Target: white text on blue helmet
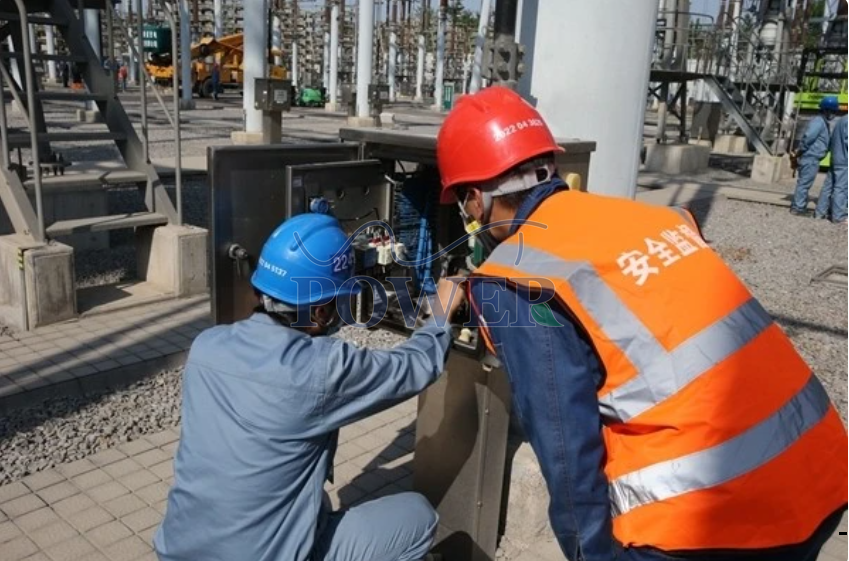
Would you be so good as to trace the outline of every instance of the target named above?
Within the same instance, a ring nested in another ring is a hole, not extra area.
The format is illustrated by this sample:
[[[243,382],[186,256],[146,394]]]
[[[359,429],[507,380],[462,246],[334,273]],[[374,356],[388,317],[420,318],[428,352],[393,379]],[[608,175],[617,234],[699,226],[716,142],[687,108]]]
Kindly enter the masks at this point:
[[[280,267],[267,262],[260,256],[259,263],[259,267],[267,270],[278,276],[283,277],[287,276],[287,271]]]

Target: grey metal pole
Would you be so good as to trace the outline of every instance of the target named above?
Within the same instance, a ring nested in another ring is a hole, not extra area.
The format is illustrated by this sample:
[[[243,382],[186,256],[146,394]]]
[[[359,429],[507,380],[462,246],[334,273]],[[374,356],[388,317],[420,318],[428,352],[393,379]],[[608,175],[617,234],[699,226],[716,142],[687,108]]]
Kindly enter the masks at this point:
[[[136,0],[137,22],[137,38],[138,64],[139,68],[137,74],[140,87],[140,103],[143,157],[146,163],[150,163],[149,153],[148,130],[147,107],[147,94],[146,90],[148,81],[144,75],[143,61],[144,57],[143,20],[143,7],[142,0]],[[147,188],[146,196],[151,204],[153,200],[153,192],[151,188]]]
[[[356,85],[357,101],[357,117],[367,119],[370,115],[370,105],[368,97],[368,88],[372,78],[372,72],[374,21],[374,0],[360,0],[359,9],[357,52],[357,80]]]
[[[420,103],[423,99],[424,65],[425,53],[425,38],[423,34],[418,35],[417,61],[416,74],[416,94],[415,99]]]
[[[175,140],[175,182],[177,221],[177,225],[183,225],[182,173],[181,141],[180,118],[181,102],[179,92],[179,83],[176,71],[172,73],[172,84]],[[175,68],[180,58],[180,51],[176,41],[172,41],[172,64]],[[171,13],[168,17],[171,29],[172,37],[176,36],[178,28]],[[181,21],[184,14],[181,11],[180,15]]]
[[[482,74],[483,54],[491,8],[491,4],[490,0],[482,0],[481,9],[475,41],[475,46],[473,63],[471,71],[471,79],[469,89],[469,93],[476,93],[481,89],[482,83]]]
[[[98,58],[98,64],[102,64],[101,26],[100,11],[96,9],[84,9],[84,23],[85,35]],[[87,111],[98,111],[95,101],[85,101]]]
[[[244,71],[243,108],[245,116],[245,131],[253,133],[261,133],[263,129],[263,112],[254,108],[255,78],[263,78],[266,74],[268,25],[266,19],[268,10],[266,0],[252,0],[244,4]]]
[[[389,34],[389,42],[387,68],[387,79],[389,87],[389,99],[392,103],[396,100],[396,72],[397,50],[397,33],[392,29]],[[393,22],[390,26],[395,26]]]
[[[338,2],[334,1],[331,9],[330,32],[330,45],[329,78],[328,82],[330,110],[335,111],[337,102],[338,78],[339,28],[339,7]]]
[[[46,25],[45,28],[47,45],[46,43],[46,51],[48,55],[55,55],[55,35],[53,25]],[[55,60],[48,60],[47,66],[48,68],[48,76],[52,84],[57,82],[57,66]]]
[[[9,169],[10,165],[9,151],[8,132],[6,109],[5,99],[0,99],[0,150],[2,150],[2,162],[5,169]],[[5,81],[3,77],[5,70],[4,68],[0,68],[4,72],[0,72],[0,93],[5,92]],[[10,90],[14,89],[10,83]]]
[[[220,39],[224,35],[223,28],[223,0],[214,0],[214,34],[216,39]]]
[[[108,49],[109,73],[111,78],[112,90],[112,96],[116,95],[117,89],[117,65],[115,45],[115,38],[113,22],[113,6],[111,0],[110,0],[105,3],[106,8]]]
[[[188,0],[179,0],[180,45],[181,63],[180,65],[182,101],[185,108],[190,108],[193,102],[192,99],[193,86],[191,76],[191,43],[190,14]]]
[[[29,124],[32,157],[34,172],[34,182],[36,203],[37,223],[36,240],[40,242],[45,241],[45,228],[43,211],[42,184],[38,139],[38,135],[35,125],[36,121],[35,108],[35,91],[36,87],[32,59],[32,54],[30,50],[28,14],[22,0],[15,0],[20,16],[21,30],[22,34],[23,62],[26,85],[29,120]]]
[[[446,15],[447,4],[447,0],[442,0],[439,9],[437,31],[436,60],[436,64],[434,86],[434,107],[438,110],[442,110],[444,93],[443,89],[445,58]]]

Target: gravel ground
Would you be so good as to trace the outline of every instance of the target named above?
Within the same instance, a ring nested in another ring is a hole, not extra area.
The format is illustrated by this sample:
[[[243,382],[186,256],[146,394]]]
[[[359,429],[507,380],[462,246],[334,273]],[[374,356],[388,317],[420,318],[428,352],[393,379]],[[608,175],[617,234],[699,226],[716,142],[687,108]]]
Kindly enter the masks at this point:
[[[181,370],[166,371],[121,389],[89,393],[83,396],[53,398],[36,407],[16,411],[6,417],[0,417],[0,485],[15,481],[27,475],[67,462],[76,460],[147,434],[152,434],[178,425],[180,421]],[[338,336],[355,343],[373,348],[388,348],[404,340],[404,336],[385,330],[366,330],[345,327]]]

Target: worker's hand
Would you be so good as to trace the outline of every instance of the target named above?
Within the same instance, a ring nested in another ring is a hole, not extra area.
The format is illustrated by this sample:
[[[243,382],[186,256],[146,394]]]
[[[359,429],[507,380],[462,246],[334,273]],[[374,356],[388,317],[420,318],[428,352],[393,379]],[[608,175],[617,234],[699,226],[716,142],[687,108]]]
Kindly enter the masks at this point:
[[[437,295],[440,301],[441,307],[446,310],[448,322],[453,316],[466,300],[465,289],[465,280],[461,281],[455,276],[453,280],[445,279],[441,279],[437,285]]]

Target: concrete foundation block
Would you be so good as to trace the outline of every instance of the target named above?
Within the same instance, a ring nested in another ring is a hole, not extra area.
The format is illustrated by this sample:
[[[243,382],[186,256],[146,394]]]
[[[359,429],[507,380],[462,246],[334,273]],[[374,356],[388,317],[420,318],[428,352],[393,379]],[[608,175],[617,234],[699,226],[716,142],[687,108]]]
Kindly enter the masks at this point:
[[[348,126],[359,127],[371,127],[380,126],[379,119],[373,117],[365,117],[349,116],[347,119]]]
[[[194,100],[187,100],[181,99],[179,103],[181,111],[182,110],[193,110],[196,108],[196,104]]]
[[[103,116],[99,111],[95,110],[77,110],[76,113],[77,121],[81,123],[98,123],[103,122]]]
[[[53,242],[47,244],[37,243],[24,236],[12,235],[0,237],[0,321],[18,330],[28,330],[73,318],[77,316],[73,248],[64,244]]]
[[[548,516],[549,494],[537,459],[529,443],[516,441],[511,438],[510,449],[515,451],[512,459],[504,537],[521,550],[540,541],[554,539]]]
[[[259,145],[264,144],[262,132],[233,131],[231,134],[231,140],[234,145]]]
[[[755,155],[752,166],[751,178],[755,181],[769,184],[778,182],[792,177],[793,171],[790,164],[790,159],[788,155],[779,156],[761,155]]]
[[[701,172],[707,170],[711,151],[709,147],[697,145],[683,144],[660,144],[654,143],[647,147],[645,166],[646,171],[663,173],[671,175]]]
[[[393,128],[395,124],[395,114],[387,112],[382,112],[379,117],[380,126],[387,128]]]
[[[144,280],[164,292],[179,297],[189,296],[206,292],[208,288],[207,269],[207,230],[189,226],[179,226],[169,225],[155,228],[140,228],[136,230],[137,244],[138,275]]]
[[[749,153],[748,141],[744,136],[734,135],[717,135],[713,148],[715,152],[730,154],[742,154]]]
[[[338,111],[339,105],[337,102],[327,102],[324,107],[326,112],[334,112]]]

